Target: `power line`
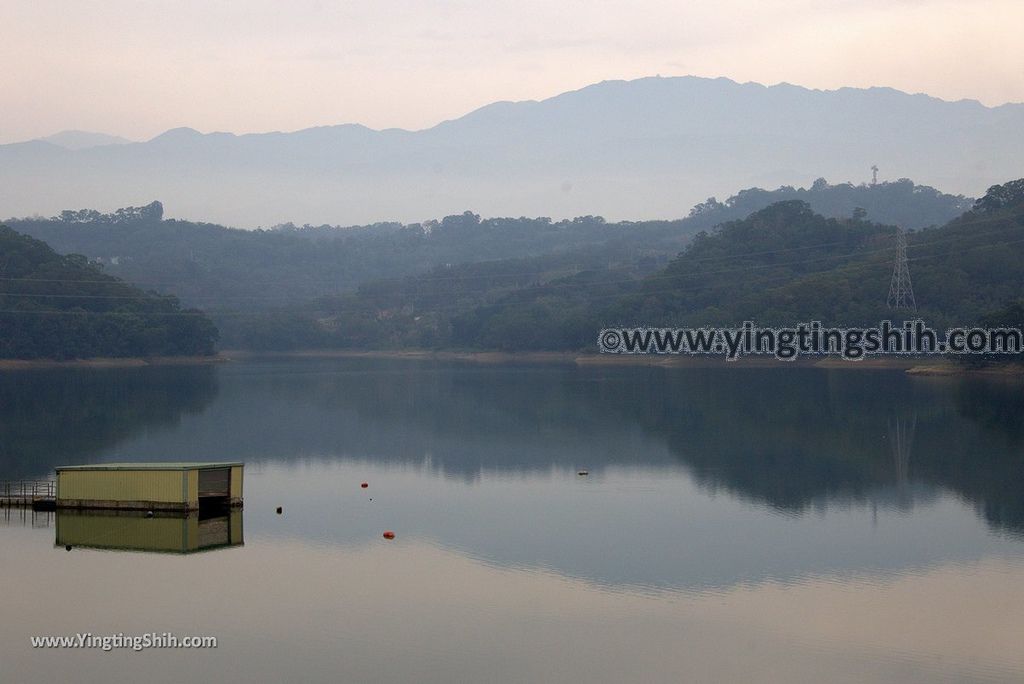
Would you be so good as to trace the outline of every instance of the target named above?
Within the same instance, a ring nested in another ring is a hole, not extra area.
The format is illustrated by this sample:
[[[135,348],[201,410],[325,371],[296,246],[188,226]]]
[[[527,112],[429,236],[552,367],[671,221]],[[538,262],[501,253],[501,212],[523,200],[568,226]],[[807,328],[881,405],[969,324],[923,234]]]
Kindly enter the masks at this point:
[[[717,275],[790,266],[890,252],[890,246],[872,249],[864,249],[842,254],[831,254],[808,259],[743,266],[713,271],[695,271],[647,276],[643,281],[676,280],[681,278]],[[189,295],[188,300],[208,299],[221,301],[230,299],[266,301],[277,300],[290,302],[356,295],[355,290],[346,292],[324,293],[309,297],[254,295]],[[51,293],[8,293],[0,292],[0,296],[83,299],[157,300],[161,297],[176,297],[176,295],[106,295]],[[848,239],[829,243],[727,255],[721,255],[688,260],[689,264],[785,253],[807,249],[846,244]],[[461,282],[483,278],[514,277],[530,277],[543,272],[510,272],[502,275],[456,276],[433,278],[427,275],[405,277],[420,285],[435,282]],[[538,287],[594,287],[593,282],[561,283],[551,280]],[[66,283],[95,282],[91,281],[0,278],[1,281]],[[979,233],[971,233],[970,237],[984,237],[1022,230],[1019,225],[1007,228]],[[964,236],[950,236],[943,239],[929,241],[920,247],[927,247],[962,241]],[[599,285],[631,284],[639,281],[635,278],[603,280]],[[364,283],[370,286],[383,281],[377,280]],[[980,247],[1014,244],[1004,242]],[[107,284],[128,285],[120,282],[110,282]],[[585,272],[595,273],[600,271],[590,270]],[[985,224],[991,221],[978,221]]]
[[[174,316],[197,317],[207,316],[215,318],[236,317],[259,317],[284,313],[330,316],[348,313],[373,313],[373,309],[366,307],[337,307],[330,309],[301,309],[250,311],[226,310],[211,310],[196,312],[124,312],[114,311],[100,312],[57,310],[38,311],[26,310],[0,310],[0,314],[103,316]],[[531,300],[521,301],[502,300],[493,302],[476,302],[463,305],[456,304],[421,309],[424,313],[469,312],[475,307],[506,307],[531,303]],[[666,294],[677,294],[681,291],[677,287],[659,289],[587,295],[588,301]],[[751,284],[758,286],[792,283],[797,284],[804,278],[822,274],[818,271],[805,274],[784,274],[771,278],[759,280]],[[702,285],[687,286],[686,293],[706,292],[724,287],[722,283],[707,283]],[[980,245],[964,248],[961,252],[976,249],[984,249],[1024,243],[1023,239],[1000,243]],[[914,262],[940,258],[945,254],[931,254],[907,259]],[[504,293],[510,295],[527,293],[526,288]],[[639,285],[648,281],[636,279],[629,281],[619,281]],[[569,284],[557,285],[547,284],[539,287],[559,288]],[[680,276],[690,276],[707,275],[702,273],[687,273]],[[852,265],[862,267],[870,264],[858,263]],[[736,269],[728,272],[746,271],[750,269]],[[550,293],[555,296],[560,293],[556,290]],[[890,252],[891,248],[879,251]]]
[[[384,277],[353,284],[357,286],[415,279],[428,279],[432,281],[457,281],[531,275],[543,275],[553,269],[547,269],[539,271],[514,271],[465,275],[433,276],[430,271],[421,271],[405,275]],[[49,279],[0,277],[0,281],[23,282],[94,283],[104,285],[132,285],[138,287],[180,285],[180,281],[156,281],[117,279],[109,275],[107,279]],[[848,240],[840,240],[831,242],[811,244],[736,254],[717,255],[691,259],[690,263],[698,263],[793,252],[847,244]],[[537,256],[510,257],[505,259],[496,259],[474,262],[463,262],[458,266],[472,266],[489,263],[498,263],[513,259],[526,260],[550,258],[557,258],[557,253]],[[285,282],[300,283],[314,285],[320,283],[339,284],[334,280],[311,280],[275,278],[271,280],[257,281],[261,284],[273,286]],[[1000,216],[957,223],[954,228],[992,223],[1002,221]],[[1013,226],[997,231],[989,231],[983,235],[1019,230],[1021,226]],[[600,243],[581,245],[581,249],[602,248]],[[927,230],[916,235],[927,235]],[[441,268],[435,265],[433,269]]]
[[[751,265],[713,271],[698,271],[650,276],[643,279],[634,278],[602,281],[596,285],[637,285],[660,280],[673,280],[745,272],[890,252],[890,248],[881,248],[836,255],[826,255],[818,258],[776,263]],[[205,316],[260,316],[282,312],[273,310],[253,311],[211,310],[195,312],[182,311],[160,312],[132,311],[38,311],[14,309],[0,311],[6,314],[58,315],[74,315]],[[67,299],[119,299],[161,302],[160,295],[75,295],[63,293],[0,293],[0,297],[4,296],[33,298],[44,297]],[[507,306],[523,302],[506,301],[488,303],[484,302],[425,308],[426,312],[435,312],[467,310],[467,306]],[[287,313],[334,314],[357,311],[370,313],[370,307],[357,306],[310,310],[289,309]],[[712,257],[703,260],[708,261],[795,251],[823,245],[807,245],[799,247]],[[610,293],[602,295],[590,295],[587,299],[599,299],[678,292],[678,288],[655,290],[648,289],[633,293]],[[550,281],[532,289],[551,288],[553,295],[566,288],[595,287],[595,283],[562,283]],[[999,247],[1020,243],[1024,240],[969,246],[959,251]],[[970,237],[982,237],[1020,230],[1019,225],[1005,229],[971,234]],[[963,240],[963,235],[930,241],[923,246],[939,245]],[[778,278],[779,282],[796,281],[806,274],[784,274]],[[722,288],[721,282],[698,288],[688,286],[688,292]],[[943,253],[910,258],[906,261],[919,261],[944,256]],[[271,299],[263,296],[225,297],[211,295],[206,298]],[[530,292],[530,287],[512,289],[501,296]],[[336,295],[325,294],[305,299],[313,301]],[[776,280],[762,280],[753,283],[759,286]],[[987,220],[959,225],[969,225],[992,222]],[[291,302],[300,301],[295,298],[284,298]],[[827,244],[845,244],[846,240]],[[84,281],[117,284],[107,281]],[[33,282],[44,282],[40,280],[24,279]],[[47,282],[77,282],[53,280]],[[343,296],[354,296],[354,292]]]

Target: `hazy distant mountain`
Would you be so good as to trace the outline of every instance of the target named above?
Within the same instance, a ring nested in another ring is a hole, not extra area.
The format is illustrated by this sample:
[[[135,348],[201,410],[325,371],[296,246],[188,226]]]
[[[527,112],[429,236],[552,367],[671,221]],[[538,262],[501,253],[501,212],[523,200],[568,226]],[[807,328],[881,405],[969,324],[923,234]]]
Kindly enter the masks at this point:
[[[173,216],[194,217],[245,227],[280,223],[363,223],[384,220],[410,221],[472,209],[489,216],[549,215],[556,218],[596,214],[612,219],[677,218],[702,199],[750,186],[808,185],[817,177],[858,182],[869,180],[873,163],[880,167],[880,179],[907,177],[948,192],[979,196],[990,186],[1024,174],[1024,105],[1013,104],[990,108],[973,101],[952,102],[881,88],[820,91],[784,84],[768,87],[719,79],[684,77],[604,82],[538,102],[499,102],[423,131],[373,130],[357,125],[322,127],[293,132],[239,135],[173,129],[147,142],[71,151],[38,141],[0,146],[0,215],[55,214],[64,208],[113,208],[161,198]]]
[[[116,145],[126,144],[133,142],[122,137],[100,133],[76,130],[68,130],[38,139],[69,150],[79,150],[108,145]]]

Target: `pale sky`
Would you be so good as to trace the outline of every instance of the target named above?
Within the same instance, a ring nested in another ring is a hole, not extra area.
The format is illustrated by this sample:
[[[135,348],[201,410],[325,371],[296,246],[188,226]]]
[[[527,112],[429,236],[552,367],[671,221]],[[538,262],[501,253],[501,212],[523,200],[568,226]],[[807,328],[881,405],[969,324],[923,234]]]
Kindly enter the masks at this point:
[[[970,97],[989,105],[1024,101],[1024,3],[1019,0],[717,0],[712,2],[571,0],[363,0],[357,3],[326,0],[179,0],[0,0],[0,143],[19,141],[70,129],[96,130],[142,141],[179,125],[205,131],[258,132],[354,122],[376,127],[424,128],[497,100],[540,99],[602,80],[690,74],[772,84],[784,81],[815,88],[882,85],[953,100]]]

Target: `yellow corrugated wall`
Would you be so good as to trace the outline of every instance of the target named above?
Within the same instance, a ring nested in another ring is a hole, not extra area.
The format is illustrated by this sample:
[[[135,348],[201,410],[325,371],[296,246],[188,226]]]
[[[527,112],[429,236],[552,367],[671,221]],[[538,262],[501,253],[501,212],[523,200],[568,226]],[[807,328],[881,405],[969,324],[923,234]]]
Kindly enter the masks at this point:
[[[64,545],[133,550],[175,552],[193,551],[198,548],[200,536],[197,516],[148,518],[133,516],[112,516],[60,511],[57,516],[57,545]]]
[[[58,472],[58,493],[60,499],[113,501],[183,502],[182,471],[128,470],[66,470]],[[198,502],[198,479],[196,471],[189,471],[189,502]]]
[[[242,544],[244,540],[243,519],[241,508],[232,508],[229,517],[231,544]]]
[[[233,499],[241,499],[243,490],[243,468],[240,466],[234,466],[231,468],[230,483],[230,497]]]

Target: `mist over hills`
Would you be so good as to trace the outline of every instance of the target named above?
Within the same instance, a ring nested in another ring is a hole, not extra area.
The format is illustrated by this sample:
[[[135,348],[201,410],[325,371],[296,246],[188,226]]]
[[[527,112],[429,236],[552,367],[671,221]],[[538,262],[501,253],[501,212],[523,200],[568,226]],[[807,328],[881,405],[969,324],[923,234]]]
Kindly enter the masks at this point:
[[[807,185],[816,177],[868,181],[872,163],[881,167],[881,179],[906,177],[950,192],[979,197],[990,186],[1024,173],[1024,104],[986,107],[975,101],[952,102],[880,88],[821,91],[784,84],[769,87],[723,79],[684,77],[603,82],[541,101],[495,103],[423,131],[375,130],[352,124],[261,134],[200,133],[188,128],[172,129],[146,142],[67,149],[40,140],[0,146],[0,215],[52,215],[67,207],[113,208],[160,198],[179,215],[243,227],[281,223],[366,223],[384,220],[413,221],[456,213],[470,206],[483,215],[568,217],[599,214],[611,219],[677,218],[706,197],[727,195],[737,187]]]
[[[60,255],[44,243],[0,224],[0,358],[39,359],[69,359],[94,357],[203,356],[212,354],[218,333],[212,322],[198,310],[182,308],[176,298],[143,291],[103,272],[81,255]]]
[[[160,202],[106,214],[93,210],[65,211],[53,219],[11,220],[10,226],[141,287],[172,294],[211,313],[226,347],[273,350],[332,347],[371,348],[435,348],[457,346],[487,348],[585,348],[603,322],[629,319],[607,307],[641,292],[647,278],[671,281],[670,293],[658,288],[633,306],[651,306],[651,322],[675,311],[662,304],[708,303],[700,294],[713,284],[720,300],[717,312],[699,311],[718,317],[752,293],[772,294],[759,276],[769,264],[754,261],[750,278],[735,279],[735,268],[720,283],[705,282],[696,291],[684,260],[680,276],[669,261],[699,245],[723,245],[729,259],[745,259],[748,252],[774,254],[777,249],[810,258],[811,272],[824,274],[808,292],[829,292],[830,277],[857,252],[867,249],[884,272],[891,250],[892,222],[919,229],[944,224],[972,207],[1021,204],[1020,181],[996,187],[978,203],[905,180],[861,185],[831,185],[821,178],[809,188],[745,189],[721,202],[709,200],[694,207],[686,218],[669,221],[608,222],[593,215],[555,222],[548,218],[483,218],[469,211],[420,224],[384,223],[359,227],[281,225],[272,230],[249,231],[164,218]],[[995,305],[1009,297],[1002,286],[1016,287],[1018,250],[993,243],[984,255],[970,237],[961,241],[977,259],[953,281],[954,297],[977,272],[989,274],[985,284],[1001,297],[984,303]],[[871,284],[888,285],[888,275],[882,271],[856,281],[870,313],[885,302]],[[783,228],[718,235],[735,222],[765,213],[768,225]],[[851,298],[849,291],[809,302],[820,317]],[[773,289],[780,277],[797,282],[807,272],[771,270]],[[63,296],[63,283],[49,283],[46,296]],[[777,311],[778,305],[758,300],[759,312]],[[993,269],[993,253],[1010,262]],[[922,230],[926,234],[944,233],[945,227]],[[967,302],[969,313],[978,314],[977,305]]]
[[[41,138],[39,140],[70,150],[79,150],[108,145],[116,145],[132,143],[128,139],[118,136],[95,132],[76,130],[67,130]]]
[[[300,226],[285,223],[272,230],[245,231],[212,224],[163,218],[165,209],[159,201],[106,214],[93,210],[63,211],[53,219],[7,220],[10,227],[47,243],[60,253],[84,255],[109,273],[135,284],[181,297],[189,305],[213,309],[260,308],[309,303],[310,298],[343,294],[365,283],[481,263],[481,268],[535,282],[582,269],[604,269],[613,264],[628,268],[643,262],[646,270],[676,255],[694,234],[723,222],[743,218],[780,200],[802,200],[826,217],[847,218],[859,213],[872,220],[918,229],[945,223],[972,207],[973,200],[905,180],[867,185],[831,184],[821,178],[808,188],[744,189],[720,202],[710,200],[693,207],[687,217],[666,221],[609,222],[600,217],[584,216],[556,222],[546,218],[483,217],[468,211],[421,223],[381,223],[364,226]]]

